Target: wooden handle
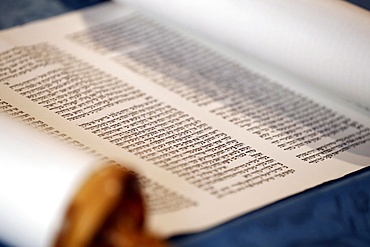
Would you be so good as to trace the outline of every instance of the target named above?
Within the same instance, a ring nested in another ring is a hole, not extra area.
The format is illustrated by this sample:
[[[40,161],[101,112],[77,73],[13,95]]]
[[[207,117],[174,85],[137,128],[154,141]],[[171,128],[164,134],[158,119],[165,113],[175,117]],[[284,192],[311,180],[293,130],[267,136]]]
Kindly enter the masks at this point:
[[[144,230],[145,212],[143,199],[136,176],[131,172],[124,168],[118,165],[108,165],[96,172],[87,180],[76,194],[69,208],[66,213],[65,221],[59,235],[56,240],[54,247],[97,247],[108,246],[115,247],[138,246],[168,246]]]

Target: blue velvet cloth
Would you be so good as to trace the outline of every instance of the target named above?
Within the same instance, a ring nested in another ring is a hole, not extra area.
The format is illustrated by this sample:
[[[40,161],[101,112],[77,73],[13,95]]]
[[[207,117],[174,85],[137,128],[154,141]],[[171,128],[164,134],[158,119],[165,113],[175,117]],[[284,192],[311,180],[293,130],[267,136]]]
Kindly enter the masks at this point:
[[[175,246],[185,247],[210,246],[246,246],[250,247],[269,246],[294,246],[298,247],[319,246],[370,246],[370,168],[366,168],[360,171],[335,181],[326,183],[317,187],[280,201],[225,223],[209,230],[199,233],[173,237],[169,241]],[[94,4],[103,0],[0,0],[0,29],[1,29],[60,14],[75,9]],[[360,0],[352,0],[357,4],[370,10],[370,1]],[[8,247],[1,243],[0,247]]]

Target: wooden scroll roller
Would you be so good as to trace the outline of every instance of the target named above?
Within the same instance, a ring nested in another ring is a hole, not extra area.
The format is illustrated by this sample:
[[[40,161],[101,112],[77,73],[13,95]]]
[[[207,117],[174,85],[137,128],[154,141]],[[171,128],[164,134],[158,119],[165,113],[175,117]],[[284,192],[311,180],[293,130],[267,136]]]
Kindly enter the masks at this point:
[[[54,247],[124,247],[143,246],[163,247],[169,246],[159,239],[147,232],[144,227],[145,217],[145,209],[143,199],[136,176],[131,172],[117,165],[108,165],[94,173],[90,177],[75,195],[70,206],[66,213],[65,219],[61,231],[57,238]]]

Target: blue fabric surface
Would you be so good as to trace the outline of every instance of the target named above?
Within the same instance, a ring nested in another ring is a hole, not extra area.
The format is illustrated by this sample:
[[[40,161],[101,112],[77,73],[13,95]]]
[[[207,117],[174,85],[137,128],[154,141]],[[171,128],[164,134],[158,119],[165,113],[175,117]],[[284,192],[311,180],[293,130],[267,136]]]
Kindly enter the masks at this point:
[[[79,1],[75,0],[0,0],[0,29],[8,28],[16,25],[20,25],[28,22],[61,14],[68,11],[88,6],[101,2],[106,0],[83,0]]]
[[[348,2],[350,2],[359,6],[366,9],[370,10],[370,1],[368,0],[351,0]]]
[[[295,246],[299,247],[314,246],[370,246],[370,169],[366,168],[361,171],[350,175],[336,181],[327,183],[245,215],[207,231],[195,234],[174,237],[169,240],[176,246],[186,247],[195,246],[246,246],[250,247],[269,246]],[[34,20],[48,17],[93,4],[102,0],[0,0],[0,25],[1,29],[25,23]],[[352,0],[363,7],[370,8],[370,1],[358,0]],[[0,247],[6,247],[0,243]]]
[[[67,7],[57,0],[33,0],[35,1],[27,0],[0,0],[0,28],[2,29],[26,23],[31,21],[56,15],[60,14],[69,10]]]

